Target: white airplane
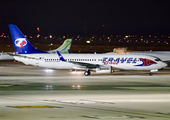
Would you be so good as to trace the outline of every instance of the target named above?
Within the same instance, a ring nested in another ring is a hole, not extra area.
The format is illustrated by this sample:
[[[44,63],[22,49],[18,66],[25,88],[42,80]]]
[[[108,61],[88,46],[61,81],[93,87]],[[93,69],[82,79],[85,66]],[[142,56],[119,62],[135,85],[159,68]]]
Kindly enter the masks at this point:
[[[72,39],[66,39],[63,43],[59,48],[52,50],[46,52],[51,53],[57,53],[57,51],[61,51],[59,52],[66,54],[67,53],[71,53],[70,49],[71,45]],[[13,52],[1,52],[0,55],[0,60],[12,60],[15,58],[12,56],[8,54],[13,54]]]
[[[31,44],[24,36],[21,32],[15,25],[11,24],[10,23],[9,27],[14,47],[15,51],[14,59],[18,61],[22,62],[27,65],[31,65],[55,69],[66,69],[85,70],[84,75],[86,76],[90,75],[90,71],[93,70],[97,72],[95,73],[112,73],[112,71],[117,69],[128,70],[146,70],[150,71],[150,75],[152,75],[152,72],[155,72],[164,67],[167,65],[158,58],[157,57],[141,55],[118,55],[114,54],[110,55],[104,54],[62,54],[62,56],[58,50],[57,53],[58,55],[54,54],[50,54],[47,52],[42,51],[34,48]]]

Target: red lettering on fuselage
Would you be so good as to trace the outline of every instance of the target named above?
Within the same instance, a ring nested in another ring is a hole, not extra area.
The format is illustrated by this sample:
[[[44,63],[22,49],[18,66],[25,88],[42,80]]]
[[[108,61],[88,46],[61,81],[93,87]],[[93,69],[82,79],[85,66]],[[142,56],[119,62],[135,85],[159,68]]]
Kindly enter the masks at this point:
[[[119,63],[117,62],[109,62],[105,61],[104,64],[105,65],[117,65]]]

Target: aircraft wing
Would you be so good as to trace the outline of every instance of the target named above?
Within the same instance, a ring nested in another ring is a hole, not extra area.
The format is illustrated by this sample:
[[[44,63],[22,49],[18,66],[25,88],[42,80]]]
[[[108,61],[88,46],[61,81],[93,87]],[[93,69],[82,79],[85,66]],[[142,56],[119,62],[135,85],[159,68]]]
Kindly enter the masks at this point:
[[[98,68],[102,65],[96,64],[86,63],[82,62],[70,61],[68,62],[75,64],[86,67],[91,69],[96,68]]]
[[[82,62],[70,61],[66,61],[60,53],[58,50],[57,53],[61,61],[66,62],[72,63],[78,65],[88,68],[92,69],[95,68],[99,68],[101,66],[105,67],[103,66],[105,65],[94,64]]]

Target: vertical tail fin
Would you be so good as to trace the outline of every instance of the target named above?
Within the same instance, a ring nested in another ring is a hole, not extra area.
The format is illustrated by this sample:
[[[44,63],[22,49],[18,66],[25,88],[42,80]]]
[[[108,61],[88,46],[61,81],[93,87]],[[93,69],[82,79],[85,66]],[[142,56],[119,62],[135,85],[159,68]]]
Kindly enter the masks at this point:
[[[68,50],[70,49],[72,41],[72,39],[66,39],[62,45],[58,48],[47,52],[52,53],[56,53],[56,51],[60,51],[60,53],[69,53]]]
[[[16,55],[17,54],[26,54],[41,53],[48,53],[34,48],[28,40],[18,28],[16,25],[10,24],[9,23],[9,27],[13,43]]]

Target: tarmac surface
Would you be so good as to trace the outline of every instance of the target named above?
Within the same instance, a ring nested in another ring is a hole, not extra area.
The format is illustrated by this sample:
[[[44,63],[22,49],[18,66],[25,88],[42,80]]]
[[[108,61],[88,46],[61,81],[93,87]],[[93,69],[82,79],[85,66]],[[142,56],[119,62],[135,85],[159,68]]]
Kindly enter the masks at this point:
[[[93,72],[91,76],[84,76],[83,72],[71,72],[67,70],[52,70],[31,66],[27,66],[20,63],[15,62],[11,61],[0,61],[0,120],[14,120],[12,119],[20,120],[34,120],[32,119],[41,120],[92,120],[96,119],[107,120],[131,120],[141,120],[139,119],[148,120],[170,120],[170,69],[168,68],[159,71],[153,74],[153,76],[149,76],[148,71],[117,71],[111,74],[97,74]]]

